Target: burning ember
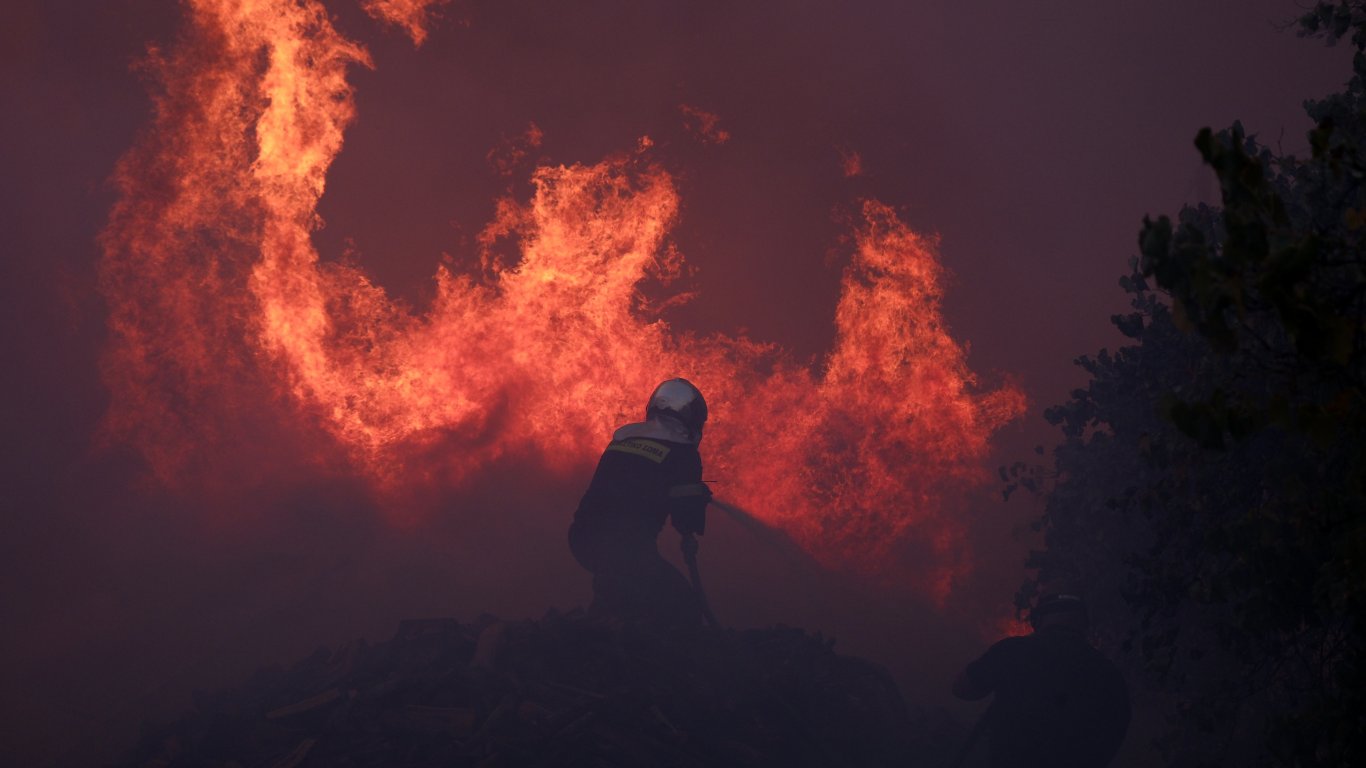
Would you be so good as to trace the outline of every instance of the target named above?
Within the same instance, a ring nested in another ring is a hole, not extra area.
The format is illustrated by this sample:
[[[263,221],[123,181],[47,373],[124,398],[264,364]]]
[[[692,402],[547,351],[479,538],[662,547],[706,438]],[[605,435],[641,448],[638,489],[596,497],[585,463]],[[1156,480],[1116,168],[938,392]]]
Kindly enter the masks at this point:
[[[1023,411],[1023,394],[1011,387],[982,393],[940,316],[942,271],[933,240],[911,231],[884,203],[865,201],[835,318],[838,339],[819,372],[792,364],[777,348],[741,337],[697,337],[671,329],[640,291],[645,280],[669,281],[683,266],[668,238],[680,205],[671,173],[651,160],[648,146],[589,165],[540,167],[529,199],[503,199],[479,238],[484,269],[475,275],[438,267],[434,300],[420,313],[392,299],[353,264],[321,260],[312,242],[327,173],[356,114],[348,69],[373,66],[366,49],[337,32],[322,4],[313,0],[189,0],[187,29],[171,49],[151,51],[148,69],[158,77],[154,120],[115,172],[121,195],[104,234],[101,286],[110,308],[110,339],[103,370],[111,395],[105,437],[137,447],[158,482],[172,485],[234,481],[217,450],[247,442],[305,446],[305,460],[367,478],[379,499],[413,486],[458,488],[497,461],[517,461],[558,473],[586,474],[614,426],[639,418],[644,397],[663,377],[687,376],[706,393],[714,417],[703,451],[719,493],[784,530],[826,564],[872,570],[897,546],[912,542],[926,553],[915,577],[926,594],[942,598],[967,567],[963,524],[943,509],[951,492],[978,480],[991,433]],[[435,5],[431,0],[368,0],[363,7],[421,42]],[[253,460],[269,462],[267,445]]]

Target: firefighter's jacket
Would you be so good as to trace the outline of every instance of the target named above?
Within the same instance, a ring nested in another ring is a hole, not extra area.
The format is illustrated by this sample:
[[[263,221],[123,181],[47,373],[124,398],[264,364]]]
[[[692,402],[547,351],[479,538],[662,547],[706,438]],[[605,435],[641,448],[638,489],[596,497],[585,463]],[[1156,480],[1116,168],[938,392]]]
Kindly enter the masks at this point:
[[[683,426],[672,419],[664,417],[625,426],[617,430],[600,460],[593,478],[576,511],[571,533],[575,554],[584,565],[595,570],[591,550],[600,548],[599,544],[614,547],[648,546],[653,551],[656,539],[667,518],[680,533],[702,534],[705,527],[705,508],[711,495],[702,479],[702,465],[697,445]]]

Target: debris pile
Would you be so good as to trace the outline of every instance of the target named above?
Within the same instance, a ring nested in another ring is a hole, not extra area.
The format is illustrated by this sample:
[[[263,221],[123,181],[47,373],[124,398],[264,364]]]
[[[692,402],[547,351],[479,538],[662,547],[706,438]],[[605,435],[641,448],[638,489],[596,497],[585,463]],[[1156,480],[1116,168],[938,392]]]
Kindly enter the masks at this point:
[[[169,726],[146,728],[139,746],[122,761],[125,766],[229,766],[287,768],[303,766],[904,766],[952,745],[954,734],[912,722],[895,683],[878,665],[834,653],[833,642],[786,627],[671,634],[604,621],[577,611],[533,621],[503,622],[487,615],[468,625],[452,619],[405,620],[392,640],[373,645],[360,641],[329,651],[323,648],[289,670],[262,669],[239,689],[196,697],[196,711]]]

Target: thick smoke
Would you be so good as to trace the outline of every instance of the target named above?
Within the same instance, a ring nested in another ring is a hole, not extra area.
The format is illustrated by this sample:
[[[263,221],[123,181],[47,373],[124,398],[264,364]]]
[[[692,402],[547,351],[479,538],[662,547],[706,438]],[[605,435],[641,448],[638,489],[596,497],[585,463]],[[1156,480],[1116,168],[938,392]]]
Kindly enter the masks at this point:
[[[1056,17],[1004,1],[996,9],[824,3],[369,3],[435,13],[420,49],[401,13],[384,27],[355,2],[329,3],[330,20],[345,38],[364,41],[375,69],[350,68],[357,113],[316,208],[326,226],[310,235],[324,262],[350,264],[418,314],[435,299],[432,274],[444,251],[453,273],[480,274],[479,238],[501,198],[531,201],[536,166],[592,166],[651,139],[653,160],[672,174],[680,205],[670,239],[690,265],[668,289],[700,298],[661,310],[673,328],[700,336],[744,333],[787,349],[792,366],[819,372],[838,335],[833,320],[865,197],[893,203],[912,232],[937,232],[952,278],[943,294],[945,324],[989,386],[1011,370],[1035,403],[1056,402],[1074,381],[1069,360],[1111,342],[1104,318],[1121,306],[1114,284],[1143,211],[1170,210],[1196,189],[1195,127],[1241,118],[1273,135],[1303,96],[1332,84],[1343,66],[1271,33],[1264,20],[1285,15],[1278,1],[1247,13],[1240,33],[1222,8],[1174,1],[1122,11],[1092,7]],[[192,690],[229,684],[262,663],[289,662],[320,644],[389,634],[400,617],[535,614],[585,602],[588,580],[570,559],[562,537],[593,456],[556,474],[500,455],[454,492],[437,482],[403,498],[380,498],[320,420],[299,427],[295,400],[277,393],[249,347],[194,363],[232,380],[214,391],[187,387],[149,358],[164,412],[216,416],[209,421],[145,420],[123,426],[174,437],[165,464],[100,431],[115,405],[118,375],[107,354],[121,331],[97,281],[98,238],[126,191],[106,181],[132,146],[174,163],[177,149],[148,138],[167,57],[187,55],[185,18],[204,3],[122,0],[100,2],[10,2],[0,33],[0,165],[4,379],[0,597],[5,665],[0,763],[88,764],[134,738],[139,720],[189,705]],[[978,569],[941,608],[915,593],[876,588],[771,551],[748,532],[714,513],[702,551],[703,577],[721,620],[741,626],[783,622],[836,634],[840,648],[891,664],[913,702],[941,702],[952,669],[994,629],[1022,557],[1012,533],[1028,510],[997,505],[992,487],[946,500],[964,518]],[[187,262],[186,285],[247,280],[259,210],[227,194],[243,225],[185,248],[241,249],[238,262]],[[199,335],[234,335],[222,297],[186,305]],[[1051,438],[1036,420],[1004,430],[1006,462]],[[135,271],[121,278],[149,308],[165,307],[172,294]],[[175,190],[170,168],[153,183],[146,205],[158,208]],[[213,196],[230,174],[207,173],[199,191]],[[1150,40],[1171,39],[1171,55],[1153,61]],[[192,235],[172,227],[146,245]],[[183,329],[169,322],[154,330],[172,338]],[[225,165],[250,158],[224,150]]]

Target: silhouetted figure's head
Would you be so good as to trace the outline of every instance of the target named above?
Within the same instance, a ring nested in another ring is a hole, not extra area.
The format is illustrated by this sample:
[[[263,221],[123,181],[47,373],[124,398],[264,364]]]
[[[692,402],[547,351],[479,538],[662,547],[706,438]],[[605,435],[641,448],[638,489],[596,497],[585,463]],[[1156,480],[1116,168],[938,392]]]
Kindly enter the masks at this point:
[[[1048,628],[1061,627],[1084,633],[1089,628],[1089,617],[1085,601],[1077,590],[1069,588],[1055,588],[1045,590],[1028,616],[1032,627],[1037,631]]]
[[[686,379],[676,378],[662,382],[654,391],[647,402],[646,419],[674,419],[687,430],[693,443],[700,442],[704,425],[708,416],[708,407],[699,389]]]

